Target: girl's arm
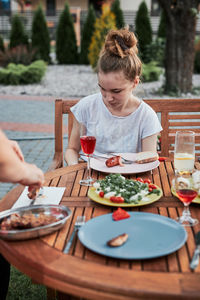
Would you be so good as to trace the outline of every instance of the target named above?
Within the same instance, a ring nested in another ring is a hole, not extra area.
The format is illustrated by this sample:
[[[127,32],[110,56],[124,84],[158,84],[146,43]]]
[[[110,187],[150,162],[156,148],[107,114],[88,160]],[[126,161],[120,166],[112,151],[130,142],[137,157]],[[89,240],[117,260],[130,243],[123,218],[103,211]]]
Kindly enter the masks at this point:
[[[157,133],[155,134],[150,136],[143,139],[142,140],[142,151],[150,151],[157,152],[157,137],[159,133]]]
[[[68,147],[67,148],[64,156],[65,158],[66,163],[69,165],[77,164],[78,162],[80,147],[81,149],[80,142],[80,127],[78,121],[74,118],[72,131],[71,134],[70,139],[68,143]]]

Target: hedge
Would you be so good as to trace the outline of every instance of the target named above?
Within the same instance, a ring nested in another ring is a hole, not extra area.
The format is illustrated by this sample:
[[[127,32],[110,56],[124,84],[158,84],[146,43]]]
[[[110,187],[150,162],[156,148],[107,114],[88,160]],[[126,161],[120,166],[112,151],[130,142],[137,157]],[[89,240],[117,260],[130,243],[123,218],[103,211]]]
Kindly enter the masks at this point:
[[[21,64],[17,64],[11,63],[5,68],[1,68],[0,71],[0,84],[10,85],[29,84],[40,82],[46,71],[46,64],[43,60],[38,60],[27,66]]]

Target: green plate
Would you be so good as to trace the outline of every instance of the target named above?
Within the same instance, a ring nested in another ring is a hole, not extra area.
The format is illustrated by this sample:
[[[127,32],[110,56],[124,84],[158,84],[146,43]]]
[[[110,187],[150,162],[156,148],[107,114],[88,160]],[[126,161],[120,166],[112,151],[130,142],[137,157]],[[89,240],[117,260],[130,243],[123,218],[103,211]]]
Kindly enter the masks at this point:
[[[150,201],[145,201],[141,200],[138,204],[132,203],[114,203],[109,200],[110,199],[103,198],[99,196],[95,193],[95,188],[93,187],[89,188],[88,195],[90,199],[100,204],[107,205],[107,206],[122,207],[134,207],[147,205],[159,200],[163,195],[161,188],[160,188],[157,186],[156,186],[160,193],[159,195],[153,193],[145,196],[145,198],[148,198],[149,200]]]
[[[194,203],[200,204],[200,195],[199,195],[191,202]],[[171,191],[174,196],[178,198],[178,196],[173,187],[171,187]]]

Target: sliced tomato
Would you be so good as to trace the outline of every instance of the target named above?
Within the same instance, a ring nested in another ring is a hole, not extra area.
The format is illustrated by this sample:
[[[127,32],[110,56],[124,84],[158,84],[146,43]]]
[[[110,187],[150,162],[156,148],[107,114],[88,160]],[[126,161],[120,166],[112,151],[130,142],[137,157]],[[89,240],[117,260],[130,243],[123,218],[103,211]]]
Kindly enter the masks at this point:
[[[105,192],[101,191],[99,192],[99,196],[103,198],[104,197],[104,193]]]
[[[149,188],[156,189],[158,188],[153,184],[149,184]]]
[[[114,221],[117,221],[131,217],[130,216],[130,214],[126,211],[121,208],[119,208],[113,212],[112,217]]]
[[[143,179],[139,177],[139,178],[136,179],[136,181],[138,181],[142,183],[145,181]]]
[[[119,196],[112,196],[111,198],[110,196],[110,201],[114,202],[115,203],[124,203],[124,198]]]
[[[153,189],[149,187],[148,191],[149,189],[149,192],[152,192]]]
[[[160,157],[157,159],[161,162],[166,160],[168,158],[166,157]]]
[[[151,184],[151,180],[149,179],[144,179],[144,183],[146,183]]]

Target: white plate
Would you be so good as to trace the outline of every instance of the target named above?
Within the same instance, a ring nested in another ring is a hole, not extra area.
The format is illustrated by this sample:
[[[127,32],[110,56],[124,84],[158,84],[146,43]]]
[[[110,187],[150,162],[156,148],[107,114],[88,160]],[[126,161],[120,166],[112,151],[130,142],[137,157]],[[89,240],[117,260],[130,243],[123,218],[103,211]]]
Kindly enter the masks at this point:
[[[130,174],[141,173],[149,171],[154,169],[158,167],[160,163],[158,160],[157,160],[153,162],[141,164],[135,163],[130,164],[126,164],[122,167],[120,166],[116,166],[108,168],[105,163],[106,159],[105,160],[103,159],[91,158],[91,162],[90,165],[92,169],[103,172],[107,173],[111,173]],[[125,153],[121,154],[125,159],[134,160],[136,159],[136,153]]]

